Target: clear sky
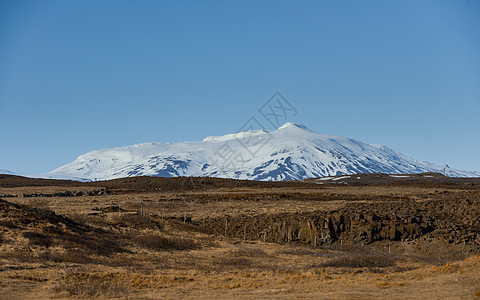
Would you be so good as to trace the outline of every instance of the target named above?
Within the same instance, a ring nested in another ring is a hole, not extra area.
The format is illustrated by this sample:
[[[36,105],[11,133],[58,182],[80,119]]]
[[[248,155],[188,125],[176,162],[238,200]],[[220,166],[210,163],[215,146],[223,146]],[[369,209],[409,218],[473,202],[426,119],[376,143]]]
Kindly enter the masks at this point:
[[[417,1],[118,1],[36,1],[0,0],[0,168],[24,174],[44,173],[72,161],[79,155],[95,149],[147,142],[177,142],[236,132],[277,91],[281,92],[299,112],[291,121],[303,124],[317,132],[354,138],[362,141],[387,145],[413,158],[440,164],[448,163],[452,168],[480,171],[480,1]]]

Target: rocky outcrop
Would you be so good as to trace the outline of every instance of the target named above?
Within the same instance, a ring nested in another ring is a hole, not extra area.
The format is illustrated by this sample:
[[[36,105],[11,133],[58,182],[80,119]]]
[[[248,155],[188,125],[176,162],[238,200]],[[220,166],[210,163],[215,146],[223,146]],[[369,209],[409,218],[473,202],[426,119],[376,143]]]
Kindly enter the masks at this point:
[[[415,239],[426,233],[431,232],[433,228],[432,224],[422,222],[421,218],[411,217],[404,219],[399,218],[394,214],[386,214],[381,216],[373,212],[362,213],[358,213],[346,211],[336,211],[332,212],[320,213],[314,216],[305,216],[298,219],[280,220],[276,220],[261,233],[265,241],[281,243],[290,242],[299,242],[313,245],[314,246],[343,240],[345,241],[371,243],[376,241],[385,240],[397,240]]]
[[[475,200],[467,199],[434,200],[421,202],[411,201],[402,201],[359,203],[350,204],[341,209],[333,211],[319,211],[312,213],[298,214],[286,214],[228,219],[226,231],[225,230],[225,220],[211,219],[202,222],[202,228],[209,232],[239,238],[258,239],[268,242],[283,243],[302,243],[316,246],[340,242],[368,244],[379,241],[399,241],[414,240],[427,235],[450,244],[462,244],[480,247],[480,199]]]
[[[86,191],[67,191],[51,193],[26,193],[14,194],[0,195],[1,198],[24,197],[24,198],[41,197],[70,197],[93,196],[98,196],[112,194],[112,192],[104,188],[100,188],[102,189],[98,189]]]

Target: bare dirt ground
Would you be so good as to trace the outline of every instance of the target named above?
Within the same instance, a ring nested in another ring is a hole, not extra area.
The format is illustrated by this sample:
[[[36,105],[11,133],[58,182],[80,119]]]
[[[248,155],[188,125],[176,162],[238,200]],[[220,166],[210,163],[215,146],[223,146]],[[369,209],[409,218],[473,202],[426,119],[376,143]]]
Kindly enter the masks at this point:
[[[90,183],[22,178],[0,174],[0,299],[59,298],[137,298],[146,299],[169,298],[260,298],[356,298],[428,299],[437,298],[468,299],[480,298],[480,179],[449,179],[439,174],[426,174],[395,177],[383,174],[364,174],[336,179],[270,183],[206,178],[158,178],[142,177]]]

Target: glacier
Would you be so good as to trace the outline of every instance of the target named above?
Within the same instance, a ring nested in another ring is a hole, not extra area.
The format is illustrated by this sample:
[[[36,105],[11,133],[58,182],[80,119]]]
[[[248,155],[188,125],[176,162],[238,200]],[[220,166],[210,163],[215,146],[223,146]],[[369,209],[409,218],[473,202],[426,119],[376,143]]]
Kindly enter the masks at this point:
[[[218,136],[210,136],[201,141],[177,143],[146,143],[92,151],[82,155],[72,162],[45,174],[38,175],[35,177],[89,181],[106,180],[125,177],[144,176],[174,177],[179,176],[218,177],[266,181],[297,180],[317,177],[347,175],[366,173],[408,174],[428,172],[437,172],[454,177],[480,177],[479,172],[457,170],[423,161],[417,161],[383,145],[371,144],[348,138],[317,133],[302,125],[289,122],[275,130],[256,130]]]

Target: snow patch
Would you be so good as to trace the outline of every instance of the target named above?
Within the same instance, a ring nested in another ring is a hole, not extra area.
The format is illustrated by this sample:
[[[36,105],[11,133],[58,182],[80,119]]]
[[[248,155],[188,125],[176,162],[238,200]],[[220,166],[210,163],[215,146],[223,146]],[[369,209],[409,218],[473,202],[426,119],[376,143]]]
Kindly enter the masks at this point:
[[[350,178],[350,176],[342,176],[340,177],[334,178],[331,180],[335,181],[345,179]]]
[[[319,178],[316,180],[322,181],[329,180],[333,178],[336,178],[334,177],[321,177],[323,178]]]

